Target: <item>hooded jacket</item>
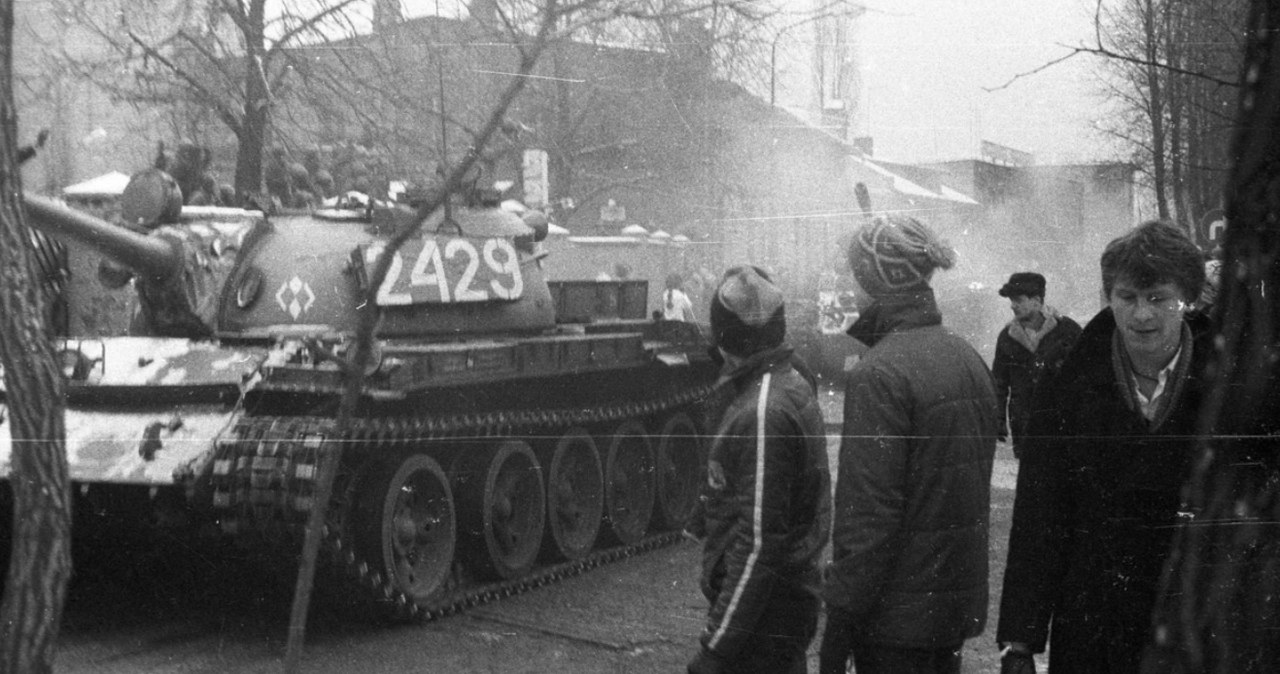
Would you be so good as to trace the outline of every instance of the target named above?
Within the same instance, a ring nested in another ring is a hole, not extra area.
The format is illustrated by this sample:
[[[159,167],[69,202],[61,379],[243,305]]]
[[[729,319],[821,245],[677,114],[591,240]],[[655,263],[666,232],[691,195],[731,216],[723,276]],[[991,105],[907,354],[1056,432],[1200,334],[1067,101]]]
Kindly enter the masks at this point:
[[[735,367],[727,364],[719,383],[724,402],[709,452],[707,484],[703,487],[705,536],[701,588],[711,605],[706,629],[701,639],[704,648],[730,662],[753,636],[754,627],[767,609],[768,599],[784,584],[796,591],[816,594],[818,583],[818,560],[828,541],[831,519],[830,483],[824,426],[813,382],[796,370],[791,349],[785,345],[753,354]]]
[[[826,603],[849,612],[859,641],[900,647],[930,649],[954,646],[984,631],[988,600],[988,539],[990,483],[996,438],[996,402],[990,372],[977,352],[961,338],[942,327],[932,289],[881,298],[851,327],[849,334],[872,346],[848,375],[833,528],[833,562],[823,592]]]

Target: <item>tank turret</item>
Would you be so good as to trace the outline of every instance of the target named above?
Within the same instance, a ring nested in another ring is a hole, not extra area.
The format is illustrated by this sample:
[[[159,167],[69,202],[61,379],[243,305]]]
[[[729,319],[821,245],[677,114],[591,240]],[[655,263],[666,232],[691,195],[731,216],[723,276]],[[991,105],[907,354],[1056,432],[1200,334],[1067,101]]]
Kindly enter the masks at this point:
[[[420,231],[396,251],[375,300],[381,311],[379,334],[389,338],[452,338],[475,334],[538,333],[555,327],[555,310],[536,244],[537,232],[514,214],[498,209],[454,204],[447,214],[440,208],[421,223]],[[374,266],[393,233],[420,216],[412,208],[391,206],[322,209],[313,213],[276,215],[246,240],[217,316],[218,331],[243,335],[353,332]]]
[[[128,225],[112,224],[34,194],[25,197],[32,225],[55,236],[72,239],[98,251],[108,259],[99,268],[100,281],[117,288],[133,278],[141,311],[130,331],[133,335],[203,339],[217,335],[262,338],[285,335],[353,333],[374,265],[393,233],[421,217],[414,209],[399,205],[348,201],[335,207],[304,213],[287,212],[267,219],[261,212],[227,208],[186,206],[175,211],[163,192],[163,175],[153,168],[135,176],[124,196]],[[534,333],[555,327],[555,310],[536,243],[545,235],[545,223],[525,223],[521,217],[493,206],[454,204],[427,216],[418,235],[414,235],[394,254],[387,276],[375,297],[381,311],[380,334],[389,337],[450,337],[478,333]]]

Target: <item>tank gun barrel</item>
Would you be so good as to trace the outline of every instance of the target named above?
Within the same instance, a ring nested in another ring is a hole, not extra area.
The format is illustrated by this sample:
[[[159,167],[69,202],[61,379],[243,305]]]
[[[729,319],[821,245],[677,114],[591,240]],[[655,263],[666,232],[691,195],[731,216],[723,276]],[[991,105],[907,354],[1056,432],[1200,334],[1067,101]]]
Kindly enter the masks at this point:
[[[143,275],[162,279],[171,277],[180,271],[182,266],[181,250],[163,238],[144,235],[64,206],[52,199],[24,192],[23,198],[30,224],[41,231],[59,238],[72,240],[90,247]]]

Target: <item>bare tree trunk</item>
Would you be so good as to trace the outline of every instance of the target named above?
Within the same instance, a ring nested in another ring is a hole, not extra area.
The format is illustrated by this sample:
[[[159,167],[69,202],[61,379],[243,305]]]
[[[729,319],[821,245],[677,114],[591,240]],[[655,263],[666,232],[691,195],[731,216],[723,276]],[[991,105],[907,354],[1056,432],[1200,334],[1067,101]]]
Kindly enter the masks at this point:
[[[70,495],[67,462],[64,447],[63,384],[44,325],[43,299],[34,280],[30,236],[20,199],[21,187],[16,158],[16,119],[12,94],[12,56],[13,0],[0,0],[0,363],[4,366],[7,408],[12,445],[10,482],[13,490],[13,545],[0,608],[0,673],[51,672],[71,567],[70,546]]]
[[[1189,106],[1186,99],[1189,89],[1189,85],[1173,73],[1161,75],[1165,82],[1164,92],[1168,119],[1168,150],[1169,178],[1172,195],[1172,210],[1175,224],[1185,229],[1192,239],[1196,239],[1194,223],[1188,210],[1187,190],[1188,162],[1184,140],[1186,114]],[[1186,67],[1185,51],[1180,45],[1184,39],[1184,23],[1174,3],[1166,3],[1162,9],[1162,15],[1166,62],[1172,67]]]
[[[244,60],[245,72],[245,96],[242,121],[238,131],[238,147],[234,188],[242,201],[249,194],[256,194],[262,191],[263,156],[271,109],[271,93],[264,69],[265,47],[265,36],[263,30],[265,18],[265,0],[254,0],[249,3],[247,20],[242,28],[245,38],[247,55]]]
[[[1280,671],[1280,517],[1280,459],[1277,455],[1277,432],[1280,428],[1280,373],[1276,356],[1280,340],[1280,303],[1273,296],[1280,279],[1280,204],[1275,187],[1280,179],[1280,7],[1273,1],[1253,0],[1247,37],[1242,94],[1233,145],[1234,165],[1226,196],[1228,221],[1221,292],[1214,316],[1220,331],[1220,346],[1208,373],[1213,385],[1201,413],[1197,460],[1185,494],[1194,520],[1179,529],[1165,571],[1155,615],[1155,643],[1144,663],[1145,673],[1247,674]]]
[[[551,146],[550,159],[550,190],[553,202],[571,196],[574,189],[573,161],[568,155],[574,130],[572,105],[568,77],[565,70],[563,48],[556,47],[551,51],[553,74],[556,79],[553,83],[554,137],[556,142]]]
[[[1165,103],[1162,84],[1162,74],[1158,65],[1160,36],[1156,27],[1156,10],[1153,0],[1146,0],[1144,7],[1143,27],[1144,49],[1147,64],[1143,66],[1147,83],[1148,97],[1148,107],[1147,112],[1151,127],[1152,171],[1158,217],[1162,219],[1168,219],[1170,214],[1167,191],[1168,187],[1166,151],[1167,145],[1165,126]]]

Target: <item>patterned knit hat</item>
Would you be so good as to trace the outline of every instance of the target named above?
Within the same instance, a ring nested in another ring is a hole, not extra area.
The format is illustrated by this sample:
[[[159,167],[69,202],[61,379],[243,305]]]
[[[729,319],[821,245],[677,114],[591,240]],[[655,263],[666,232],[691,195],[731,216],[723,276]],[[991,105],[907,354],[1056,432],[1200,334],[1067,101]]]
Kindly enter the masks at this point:
[[[927,226],[914,218],[896,215],[882,215],[858,229],[848,250],[849,263],[857,281],[870,296],[875,297],[927,288],[933,272],[936,268],[949,269],[955,264],[955,251]]]
[[[785,307],[782,294],[765,271],[753,266],[733,267],[725,273],[711,301],[710,314],[712,335],[715,345],[727,352],[742,357],[780,345],[786,336]]]

